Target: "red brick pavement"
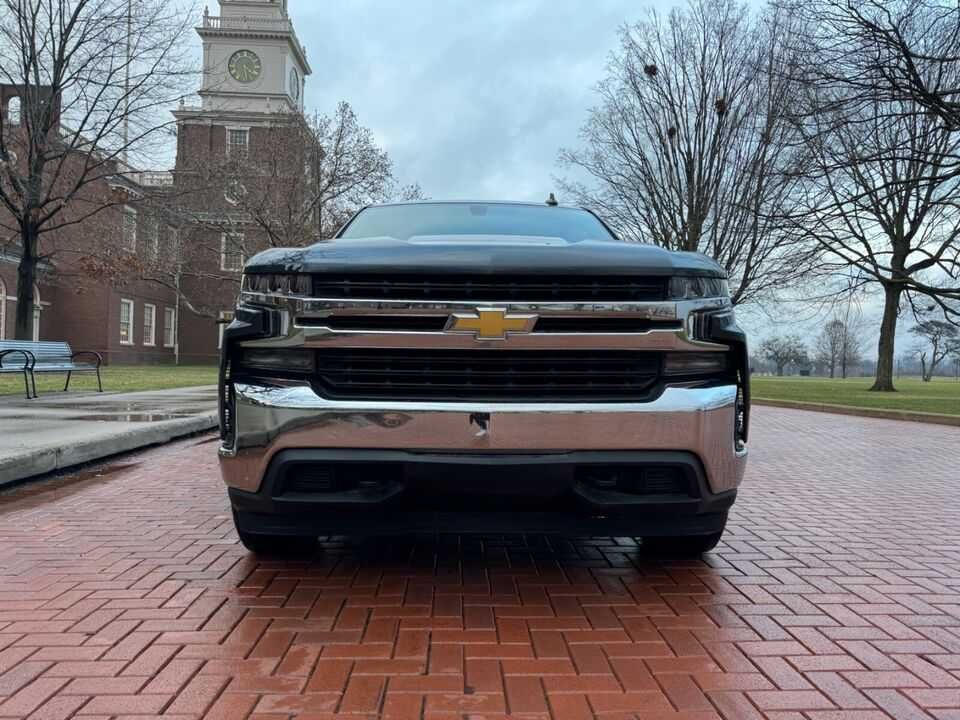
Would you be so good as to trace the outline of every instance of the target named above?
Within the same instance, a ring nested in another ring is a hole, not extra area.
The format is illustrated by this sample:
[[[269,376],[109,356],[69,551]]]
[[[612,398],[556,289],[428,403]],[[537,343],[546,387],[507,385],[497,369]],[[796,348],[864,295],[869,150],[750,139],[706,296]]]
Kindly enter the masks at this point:
[[[136,717],[287,718],[555,718],[798,719],[960,718],[960,429],[763,408],[756,413],[752,463],[724,543],[703,561],[657,563],[644,557],[630,538],[562,540],[548,537],[454,537],[328,542],[312,561],[257,561],[236,543],[216,468],[214,443],[190,441],[139,454],[96,473],[28,486],[0,496],[0,718]]]

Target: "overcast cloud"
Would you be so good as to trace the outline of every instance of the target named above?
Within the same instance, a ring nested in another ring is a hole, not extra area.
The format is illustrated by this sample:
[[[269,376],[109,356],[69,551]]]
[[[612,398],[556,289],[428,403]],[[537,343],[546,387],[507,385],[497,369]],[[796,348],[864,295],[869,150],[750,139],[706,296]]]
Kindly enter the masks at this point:
[[[331,111],[339,99],[348,100],[393,158],[400,182],[418,182],[430,198],[543,199],[554,187],[559,147],[576,144],[578,131],[593,101],[593,88],[604,74],[606,59],[617,43],[617,28],[625,21],[637,21],[645,6],[626,0],[472,0],[406,0],[400,2],[381,0],[291,0],[290,11],[314,71],[307,84],[307,110]],[[671,3],[656,3],[666,9]]]

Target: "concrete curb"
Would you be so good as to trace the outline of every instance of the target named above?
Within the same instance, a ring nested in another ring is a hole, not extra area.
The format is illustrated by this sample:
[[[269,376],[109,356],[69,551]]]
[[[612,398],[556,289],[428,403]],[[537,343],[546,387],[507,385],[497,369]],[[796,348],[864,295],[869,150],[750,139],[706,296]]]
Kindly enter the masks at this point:
[[[843,406],[821,403],[769,399],[753,398],[754,404],[776,407],[864,417],[953,426],[960,427],[960,416],[956,416],[934,413]]]
[[[4,458],[0,462],[0,488],[22,480],[75,466],[121,453],[168,442],[180,437],[213,429],[218,425],[217,412],[148,424],[108,437],[88,440],[56,447],[47,447]]]

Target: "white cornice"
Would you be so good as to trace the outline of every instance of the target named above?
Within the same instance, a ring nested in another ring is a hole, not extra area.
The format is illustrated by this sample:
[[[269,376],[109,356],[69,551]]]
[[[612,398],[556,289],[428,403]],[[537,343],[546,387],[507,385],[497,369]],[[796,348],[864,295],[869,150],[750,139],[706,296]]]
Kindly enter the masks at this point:
[[[286,39],[294,54],[304,70],[304,74],[308,76],[313,73],[306,56],[306,50],[301,44],[293,27],[292,22],[287,19],[267,22],[258,27],[255,21],[246,19],[246,23],[242,23],[236,18],[230,18],[221,26],[222,18],[210,17],[204,17],[204,24],[196,28],[196,32],[204,39],[213,38],[264,39],[275,40]]]
[[[225,126],[243,124],[254,126],[267,126],[294,125],[305,120],[300,112],[271,112],[273,113],[215,110],[206,110],[195,108],[182,108],[172,112],[179,123],[194,124],[217,125]],[[286,97],[277,95],[277,98]]]

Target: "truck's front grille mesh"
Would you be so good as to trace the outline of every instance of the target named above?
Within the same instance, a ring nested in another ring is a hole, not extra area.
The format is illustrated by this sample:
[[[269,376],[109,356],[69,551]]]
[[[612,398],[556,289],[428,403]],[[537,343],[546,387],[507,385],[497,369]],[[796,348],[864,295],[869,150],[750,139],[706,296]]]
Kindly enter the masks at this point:
[[[659,377],[662,363],[661,354],[654,352],[607,351],[423,350],[377,349],[373,350],[323,349],[318,351],[317,390],[325,396],[335,399],[382,399],[405,400],[433,399],[456,400],[519,400],[624,401],[649,399]]]
[[[567,302],[582,303],[605,302],[652,302],[664,300],[666,295],[666,279],[657,277],[523,275],[464,275],[450,276],[362,274],[346,275],[313,275],[313,297],[331,299],[407,300],[421,302],[444,301],[483,302]]]

